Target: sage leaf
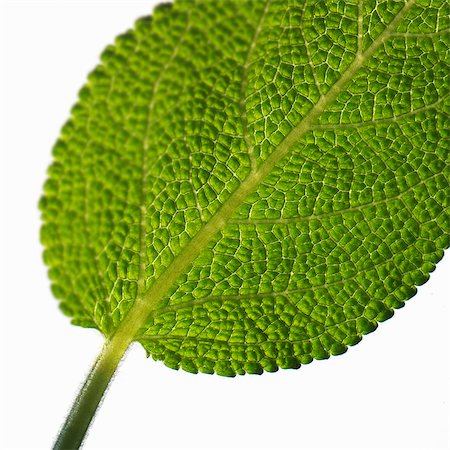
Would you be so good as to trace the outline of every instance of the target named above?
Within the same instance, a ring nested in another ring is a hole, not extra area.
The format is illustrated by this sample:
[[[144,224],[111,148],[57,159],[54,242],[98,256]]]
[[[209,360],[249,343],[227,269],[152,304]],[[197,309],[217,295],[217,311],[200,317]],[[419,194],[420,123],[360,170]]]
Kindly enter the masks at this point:
[[[424,284],[449,245],[449,47],[448,1],[360,1],[232,0],[220,2],[180,0],[157,8],[152,17],[144,17],[103,52],[101,62],[89,76],[52,152],[54,156],[41,202],[44,257],[60,308],[78,326],[98,328],[109,343],[116,335],[125,342],[139,341],[151,356],[172,368],[230,376],[289,368],[342,353],[389,317]]]

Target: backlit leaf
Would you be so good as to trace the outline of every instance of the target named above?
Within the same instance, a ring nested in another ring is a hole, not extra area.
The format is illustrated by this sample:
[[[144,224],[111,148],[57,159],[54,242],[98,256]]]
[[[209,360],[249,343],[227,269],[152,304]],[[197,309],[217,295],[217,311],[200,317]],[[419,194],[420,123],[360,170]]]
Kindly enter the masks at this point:
[[[54,149],[54,159],[41,203],[43,217],[42,238],[54,292],[63,310],[78,325],[98,328],[107,338],[117,332],[131,333],[123,318],[132,316],[134,338],[154,357],[170,367],[229,376],[288,368],[345,352],[415,294],[417,285],[424,283],[449,244],[448,204],[449,198],[449,18],[447,1],[227,1],[181,1],[157,8],[152,17],[142,19],[103,52],[100,65],[91,73]]]

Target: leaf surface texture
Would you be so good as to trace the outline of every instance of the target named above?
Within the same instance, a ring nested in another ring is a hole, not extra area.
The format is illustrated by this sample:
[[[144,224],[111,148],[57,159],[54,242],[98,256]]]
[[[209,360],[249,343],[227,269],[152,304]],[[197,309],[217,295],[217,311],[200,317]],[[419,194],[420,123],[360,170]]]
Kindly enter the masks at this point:
[[[42,239],[54,291],[63,310],[78,325],[97,328],[110,337],[137,303],[156,302],[135,337],[153,357],[173,368],[230,375],[290,368],[341,353],[389,317],[425,282],[449,245],[448,204],[449,195],[449,6],[447,1],[234,1],[180,1],[156,8],[153,17],[143,18],[103,52],[100,65],[91,73],[54,148],[54,158],[41,202],[43,218]]]

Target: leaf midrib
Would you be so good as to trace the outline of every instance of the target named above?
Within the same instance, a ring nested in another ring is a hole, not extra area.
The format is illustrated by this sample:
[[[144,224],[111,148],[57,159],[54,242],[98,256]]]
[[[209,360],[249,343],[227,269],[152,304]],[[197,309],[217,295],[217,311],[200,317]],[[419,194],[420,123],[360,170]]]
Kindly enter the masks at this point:
[[[165,271],[143,295],[138,296],[124,319],[109,340],[112,344],[125,350],[137,336],[139,331],[144,325],[149,315],[156,307],[176,281],[194,261],[206,247],[215,235],[228,223],[232,215],[248,196],[258,188],[262,181],[283,158],[288,155],[290,151],[299,141],[302,136],[311,129],[312,125],[320,115],[337,97],[351,80],[354,75],[383,44],[390,36],[404,16],[414,4],[416,0],[409,0],[384,30],[363,53],[357,53],[354,60],[328,92],[320,98],[308,114],[290,132],[264,162],[257,167],[252,169],[247,177],[222,205],[218,210],[174,259]]]

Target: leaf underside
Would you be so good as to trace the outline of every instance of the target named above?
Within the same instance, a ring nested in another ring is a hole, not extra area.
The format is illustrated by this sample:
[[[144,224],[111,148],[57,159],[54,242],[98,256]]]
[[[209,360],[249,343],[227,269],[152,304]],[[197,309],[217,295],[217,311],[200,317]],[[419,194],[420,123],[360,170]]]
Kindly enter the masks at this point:
[[[424,283],[450,243],[448,231],[449,167],[449,18],[447,1],[231,1],[182,1],[158,7],[152,17],[143,18],[103,52],[100,65],[91,73],[54,148],[54,159],[40,205],[44,222],[41,235],[54,293],[63,311],[78,325],[97,328],[109,338],[139,299],[146,299],[155,283],[184,263],[186,270],[164,286],[164,295],[142,324],[136,338],[152,357],[171,367],[230,376],[289,368],[345,352],[415,294],[417,285]],[[197,234],[196,255],[187,246]],[[202,234],[207,226],[215,231],[205,240]]]

